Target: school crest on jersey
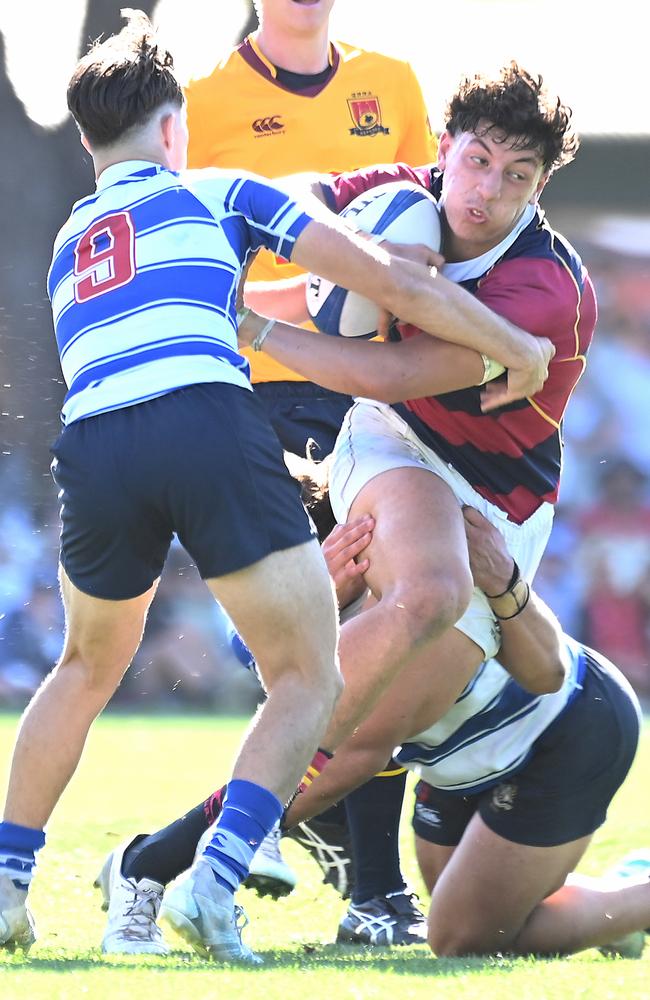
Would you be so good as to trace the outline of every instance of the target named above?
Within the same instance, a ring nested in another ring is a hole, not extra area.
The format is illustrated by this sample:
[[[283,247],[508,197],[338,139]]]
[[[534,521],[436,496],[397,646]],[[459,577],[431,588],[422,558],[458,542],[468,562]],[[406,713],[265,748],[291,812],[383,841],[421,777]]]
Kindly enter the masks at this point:
[[[370,136],[380,134],[389,135],[390,129],[382,125],[380,103],[378,97],[365,93],[354,94],[347,101],[350,114],[355,126],[349,130],[351,135]]]
[[[498,785],[493,789],[491,800],[491,808],[494,810],[509,811],[514,808],[517,791],[517,784],[505,782]]]

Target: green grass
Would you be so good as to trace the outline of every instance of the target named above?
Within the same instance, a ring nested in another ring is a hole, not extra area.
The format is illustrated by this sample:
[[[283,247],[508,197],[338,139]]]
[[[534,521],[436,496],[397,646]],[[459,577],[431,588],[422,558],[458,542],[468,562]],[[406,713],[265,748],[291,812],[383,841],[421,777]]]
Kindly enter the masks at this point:
[[[344,906],[330,887],[321,886],[318,868],[296,844],[285,842],[284,853],[299,875],[299,886],[289,898],[274,904],[244,890],[240,895],[251,921],[244,939],[265,957],[263,969],[221,968],[203,961],[176,942],[170,958],[103,957],[99,950],[104,921],[92,882],[107,851],[131,833],[154,829],[203,798],[228,773],[245,721],[202,717],[104,717],[93,730],[82,764],[52,821],[32,895],[32,907],[37,918],[39,939],[27,958],[20,953],[0,957],[0,999],[5,1000],[123,1000],[175,1000],[242,997],[264,1000],[344,1000],[362,998],[417,1000],[452,997],[456,1000],[567,998],[650,998],[650,949],[641,961],[607,960],[594,950],[563,960],[435,960],[425,947],[371,953],[331,945]],[[630,778],[614,802],[607,825],[598,833],[581,869],[596,875],[629,849],[650,844],[648,786],[650,779],[650,725],[646,725],[641,750]],[[15,717],[0,716],[0,755],[7,761],[16,725]],[[408,823],[404,821],[402,837],[406,873],[419,888]]]

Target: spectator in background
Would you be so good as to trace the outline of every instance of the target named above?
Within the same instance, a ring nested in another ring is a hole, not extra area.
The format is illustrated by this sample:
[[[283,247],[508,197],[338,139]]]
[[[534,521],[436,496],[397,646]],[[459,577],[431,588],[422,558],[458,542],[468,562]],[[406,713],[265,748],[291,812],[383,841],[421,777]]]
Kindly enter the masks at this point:
[[[577,525],[581,540],[579,547],[579,564],[585,580],[584,638],[587,643],[603,651],[604,655],[615,660],[641,696],[650,697],[650,506],[647,493],[648,479],[637,466],[625,458],[614,458],[602,464],[599,496],[594,504],[578,517]]]

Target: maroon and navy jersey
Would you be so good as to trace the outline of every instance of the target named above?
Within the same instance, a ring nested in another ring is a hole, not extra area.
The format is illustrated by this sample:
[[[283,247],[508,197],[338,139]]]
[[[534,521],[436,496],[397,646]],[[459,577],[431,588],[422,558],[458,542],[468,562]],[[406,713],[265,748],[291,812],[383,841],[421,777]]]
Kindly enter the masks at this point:
[[[395,405],[424,443],[455,467],[478,493],[506,512],[515,523],[522,523],[544,502],[557,501],[562,457],[562,420],[569,398],[584,369],[587,351],[593,334],[597,311],[593,287],[579,256],[565,239],[552,230],[539,207],[532,219],[500,257],[481,276],[458,282],[488,307],[533,335],[545,336],[554,344],[556,353],[549,367],[549,377],[538,394],[486,414],[481,412],[479,386]],[[421,184],[439,198],[442,186],[442,173],[431,166],[414,168],[401,164],[390,164],[336,176],[321,183],[330,208],[338,212],[363,191],[389,181],[405,180]],[[405,339],[420,331],[402,323],[398,330]]]

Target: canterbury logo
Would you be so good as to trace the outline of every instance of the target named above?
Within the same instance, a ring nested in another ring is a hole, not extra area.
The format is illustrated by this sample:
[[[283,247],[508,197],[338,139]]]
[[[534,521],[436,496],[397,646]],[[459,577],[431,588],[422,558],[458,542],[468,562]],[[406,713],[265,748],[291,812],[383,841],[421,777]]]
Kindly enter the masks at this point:
[[[281,119],[281,115],[274,115],[261,118],[259,118],[252,122],[252,129],[258,133],[268,133],[284,130],[284,124]]]

